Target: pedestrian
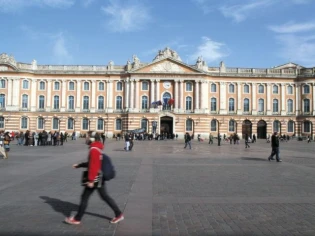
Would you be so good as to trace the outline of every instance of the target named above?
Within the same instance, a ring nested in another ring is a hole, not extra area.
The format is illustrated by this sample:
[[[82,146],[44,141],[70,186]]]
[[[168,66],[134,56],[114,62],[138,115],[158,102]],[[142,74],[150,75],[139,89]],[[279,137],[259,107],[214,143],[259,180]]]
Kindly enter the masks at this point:
[[[4,134],[3,145],[5,153],[5,158],[3,159],[7,159],[8,157],[8,152],[10,151],[10,147],[11,137],[10,138],[9,132],[7,132]]]
[[[218,134],[218,146],[220,146],[221,138],[221,136],[219,132]]]
[[[309,144],[311,141],[311,140],[310,136],[308,136],[307,141]]]
[[[184,148],[188,147],[186,146],[189,145],[190,150],[191,148],[191,137],[187,131],[186,134],[184,136],[185,144]]]
[[[213,144],[213,136],[210,132],[209,137],[209,144]]]
[[[248,148],[246,147],[250,148],[249,143],[248,145],[249,141],[249,137],[248,134],[245,134],[245,148]]]
[[[65,220],[66,223],[76,225],[80,224],[83,216],[87,207],[88,201],[93,192],[96,190],[98,191],[100,196],[110,207],[114,211],[115,217],[109,223],[117,223],[125,219],[121,211],[115,202],[108,194],[106,190],[106,186],[105,182],[102,178],[98,180],[102,182],[100,187],[96,186],[99,185],[95,183],[95,180],[98,176],[99,171],[100,173],[102,163],[101,162],[100,154],[104,147],[101,142],[101,138],[99,134],[95,132],[89,132],[89,141],[88,143],[90,148],[89,152],[88,161],[78,164],[74,164],[72,168],[78,168],[83,167],[88,168],[88,181],[81,196],[81,200],[79,208],[77,214],[74,216],[67,217]]]
[[[255,143],[256,141],[256,135],[254,133],[253,136],[252,143]]]
[[[274,160],[273,156],[276,155],[276,158],[277,162],[282,162],[282,161],[279,156],[279,139],[277,135],[277,131],[276,133],[275,131],[271,138],[271,144],[272,150],[271,154],[268,158],[269,162],[270,160]]]

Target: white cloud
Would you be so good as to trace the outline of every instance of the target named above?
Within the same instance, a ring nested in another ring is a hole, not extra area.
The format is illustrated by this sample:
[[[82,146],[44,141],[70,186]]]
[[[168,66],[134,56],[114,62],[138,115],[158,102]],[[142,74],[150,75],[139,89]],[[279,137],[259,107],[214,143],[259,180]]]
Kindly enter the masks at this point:
[[[66,41],[64,36],[63,33],[59,33],[54,37],[53,48],[53,60],[57,62],[57,64],[69,64],[72,60],[72,55],[70,54],[66,44]]]
[[[84,7],[88,7],[90,5],[94,2],[96,1],[94,0],[82,0],[82,4]]]
[[[277,25],[269,26],[268,28],[273,31],[277,33],[294,33],[313,30],[315,29],[315,21],[310,21],[312,22],[297,23],[293,22],[289,22],[282,25]]]
[[[109,5],[102,7],[102,11],[110,17],[107,23],[108,28],[112,31],[117,32],[127,32],[138,31],[144,28],[147,23],[151,20],[149,13],[149,9],[145,6],[141,4],[136,2],[129,4],[127,4],[131,2],[122,2],[115,0],[110,0]]]
[[[195,60],[200,56],[201,56],[208,62],[216,62],[220,60],[224,57],[228,57],[230,53],[228,47],[223,43],[214,41],[207,37],[202,37],[202,41],[203,41],[197,48],[196,52],[189,56],[190,61],[191,60]]]
[[[12,12],[20,10],[27,7],[43,7],[62,8],[67,8],[72,6],[75,2],[75,0],[0,0],[0,11],[5,12]]]

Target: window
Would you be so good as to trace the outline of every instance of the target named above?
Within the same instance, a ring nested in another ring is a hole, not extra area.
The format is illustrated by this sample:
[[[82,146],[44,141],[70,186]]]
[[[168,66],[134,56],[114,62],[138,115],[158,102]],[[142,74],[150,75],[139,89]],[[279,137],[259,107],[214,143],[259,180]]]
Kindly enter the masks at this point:
[[[116,108],[117,110],[121,110],[122,108],[122,97],[121,96],[117,96],[116,99]]]
[[[54,90],[60,90],[60,83],[59,82],[55,82],[54,85]]]
[[[22,108],[26,108],[27,110],[28,106],[28,95],[24,94],[23,96],[22,94]]]
[[[74,82],[70,81],[72,82],[69,82],[69,90],[72,90],[73,92],[74,88]]]
[[[117,90],[118,91],[122,91],[122,82],[117,82],[117,88],[116,86]]]
[[[273,101],[273,112],[276,112],[274,113],[278,112],[278,101],[279,100],[275,99]]]
[[[186,91],[192,91],[192,83],[188,82],[186,84]]]
[[[293,86],[289,85],[287,87],[287,94],[293,94]]]
[[[280,122],[277,120],[273,122],[273,132],[280,132]]]
[[[44,109],[45,107],[45,97],[42,95],[39,96],[39,101],[38,108],[40,109]]]
[[[308,85],[304,85],[303,88],[303,93],[305,94],[309,94],[310,92],[310,86]]]
[[[148,90],[148,82],[144,81],[143,83],[142,81],[142,90]]]
[[[97,120],[97,130],[103,130],[104,128],[104,120],[100,118]]]
[[[148,132],[147,127],[148,129],[148,120],[146,119],[142,119],[141,122],[141,128],[145,130],[145,132]]]
[[[258,102],[258,111],[260,112],[264,112],[264,100],[263,99],[259,99]]]
[[[104,82],[99,82],[98,90],[100,91],[104,91],[105,87],[104,89],[105,85],[104,87]]]
[[[277,85],[273,85],[273,94],[278,94],[278,86]]]
[[[89,82],[84,82],[84,91],[89,91]]]
[[[230,112],[234,111],[234,100],[235,99],[231,98],[229,100],[229,110]]]
[[[24,89],[28,89],[29,87],[29,81],[25,80],[23,80],[22,88]]]
[[[4,129],[4,117],[0,117],[0,128],[3,129]]]
[[[0,108],[5,108],[6,104],[5,103],[5,95],[4,94],[0,94]]]
[[[234,93],[234,89],[236,87],[232,84],[229,84],[229,93]]]
[[[83,99],[83,108],[84,110],[88,110],[89,108],[89,97],[88,96],[84,96]]]
[[[98,110],[104,110],[104,97],[103,96],[99,96],[98,99]]]
[[[309,121],[305,121],[303,124],[303,131],[307,133],[311,132],[311,122]]]
[[[264,86],[263,85],[259,85],[258,88],[258,93],[264,93]]]
[[[169,104],[169,102],[171,98],[171,94],[167,92],[166,91],[163,95],[163,104],[162,109],[165,110],[170,110],[171,108],[171,104]]]
[[[211,84],[211,92],[216,92],[216,84]]]
[[[294,132],[294,123],[291,119],[288,123],[287,130],[288,128],[288,132]]]
[[[0,88],[5,88],[6,82],[4,79],[1,79],[0,82]]]
[[[249,93],[249,85],[245,84],[244,87],[244,93]]]
[[[68,130],[72,130],[74,127],[74,122],[73,118],[69,118],[67,124],[67,128]]]
[[[56,95],[54,97],[54,102],[53,109],[59,109],[59,97],[60,96]]]
[[[53,128],[51,129],[58,130],[59,128],[59,119],[57,118],[53,118]]]
[[[188,96],[187,98],[186,96],[186,110],[191,110],[192,108],[192,98]]]
[[[37,129],[44,129],[44,118],[43,117],[39,117],[38,120],[37,125]]]
[[[247,99],[244,99],[244,112],[249,112],[249,99],[245,98]]]
[[[89,120],[87,118],[83,118],[82,123],[82,129],[84,130],[88,130],[89,126]]]
[[[290,98],[287,102],[287,112],[293,112],[293,100],[291,99]]]
[[[308,99],[304,99],[304,112],[309,113],[310,111],[310,100]]]
[[[211,98],[211,111],[216,111],[217,110],[216,103],[216,98]]]
[[[27,129],[28,127],[28,118],[26,117],[22,117],[21,122],[21,129]]]
[[[74,110],[74,96],[69,96],[68,99],[68,109],[70,110]]]
[[[186,122],[186,131],[193,131],[193,121],[191,119],[187,119]]]
[[[229,123],[229,132],[235,132],[235,121],[234,120],[230,120]]]
[[[142,109],[148,109],[148,97],[146,96],[142,96],[142,107],[141,105]]]
[[[216,120],[212,120],[211,123],[211,131],[216,131],[217,121]]]
[[[122,120],[120,119],[116,119],[116,123],[115,128],[117,130],[122,130]]]
[[[39,86],[39,90],[45,90],[45,82],[41,81],[40,80]]]

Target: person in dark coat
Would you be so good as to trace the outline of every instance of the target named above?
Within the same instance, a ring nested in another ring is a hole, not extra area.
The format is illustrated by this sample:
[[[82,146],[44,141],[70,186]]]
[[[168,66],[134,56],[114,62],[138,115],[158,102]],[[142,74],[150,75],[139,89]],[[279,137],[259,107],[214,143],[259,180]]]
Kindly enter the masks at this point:
[[[270,160],[274,160],[273,157],[275,154],[276,156],[277,163],[278,162],[282,162],[282,161],[279,156],[279,139],[277,135],[277,131],[276,133],[275,131],[271,138],[271,144],[272,150],[271,154],[268,158],[269,162]]]

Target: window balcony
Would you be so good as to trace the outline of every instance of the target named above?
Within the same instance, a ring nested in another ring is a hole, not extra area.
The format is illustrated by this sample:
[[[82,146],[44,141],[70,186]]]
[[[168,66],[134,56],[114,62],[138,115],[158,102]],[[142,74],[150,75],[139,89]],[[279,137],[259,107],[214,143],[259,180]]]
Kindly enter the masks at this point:
[[[265,115],[265,112],[263,111],[259,111],[258,110],[257,115]]]
[[[228,111],[228,114],[236,114],[236,111]]]
[[[210,111],[210,114],[218,114],[218,112],[216,111]]]
[[[58,109],[53,109],[50,111],[55,112],[60,112],[60,111],[59,107]]]
[[[117,109],[112,112],[116,113],[123,113],[125,111],[122,109]]]
[[[38,108],[37,111],[40,112],[45,112],[47,110],[44,108]]]
[[[311,115],[311,113],[309,112],[303,112],[303,115]]]
[[[249,111],[243,111],[243,113],[241,114],[246,115],[251,115],[251,112]]]
[[[185,113],[194,113],[194,111],[192,110],[185,110]]]
[[[294,115],[296,113],[292,112],[288,112],[285,114],[290,115]]]
[[[0,111],[6,111],[6,108],[4,107],[0,107]]]
[[[75,112],[75,109],[67,109],[67,112]]]
[[[30,111],[30,109],[28,108],[20,108],[19,111]]]
[[[272,115],[280,115],[280,112],[272,112]]]
[[[103,109],[97,109],[96,112],[99,113],[105,113],[105,110]]]
[[[89,113],[90,111],[90,109],[83,109],[80,111]]]
[[[150,112],[150,109],[141,109],[141,112],[144,113]]]

